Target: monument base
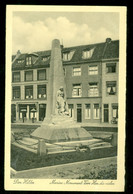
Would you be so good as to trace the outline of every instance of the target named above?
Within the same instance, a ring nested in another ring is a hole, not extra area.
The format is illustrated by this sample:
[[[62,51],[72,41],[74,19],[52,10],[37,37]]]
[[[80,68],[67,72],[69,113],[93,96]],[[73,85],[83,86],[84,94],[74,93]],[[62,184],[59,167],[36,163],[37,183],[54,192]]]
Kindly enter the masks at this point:
[[[31,135],[32,137],[37,138],[41,138],[45,140],[46,142],[50,143],[61,142],[76,141],[93,139],[92,135],[87,131],[83,128],[80,127],[77,123],[73,121],[73,119],[67,116],[53,116],[50,123],[47,123],[47,120],[44,120],[41,127],[37,128]]]

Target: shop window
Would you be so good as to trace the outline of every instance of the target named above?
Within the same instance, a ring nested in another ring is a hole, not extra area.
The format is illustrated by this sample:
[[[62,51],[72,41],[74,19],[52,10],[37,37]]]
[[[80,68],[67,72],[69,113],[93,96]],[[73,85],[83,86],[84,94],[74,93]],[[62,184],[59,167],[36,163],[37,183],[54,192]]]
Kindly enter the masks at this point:
[[[88,67],[88,71],[89,75],[97,75],[98,73],[98,66],[96,65],[94,66],[90,66]]]
[[[90,104],[85,104],[85,119],[90,119],[91,117],[91,113]]]
[[[17,87],[13,87],[13,99],[20,99],[20,86],[15,86]]]
[[[25,71],[25,81],[33,81],[33,71]]]
[[[73,76],[81,76],[81,67],[73,67]]]
[[[94,104],[93,111],[93,118],[95,119],[99,119],[99,104]]]
[[[116,71],[116,63],[107,63],[106,65],[106,69],[107,73],[115,73]]]
[[[25,105],[21,105],[23,104],[19,105],[19,118],[22,119],[24,117],[22,116],[27,117],[27,106]]]
[[[32,64],[32,57],[30,56],[28,57],[26,57],[26,64],[27,66]]]
[[[73,84],[73,88],[72,95],[74,97],[81,97],[82,95],[81,84]]]
[[[106,82],[107,92],[108,95],[115,95],[116,93],[116,82],[114,81],[112,82]]]
[[[20,82],[20,72],[13,72],[12,74],[12,78],[13,82]]]
[[[33,99],[33,86],[26,86],[25,89],[25,98],[28,99]]]
[[[36,121],[37,117],[37,113],[36,106],[34,105],[29,105],[29,119],[30,119],[34,118]],[[34,109],[34,113],[33,111]]]
[[[37,76],[38,80],[46,80],[46,69],[42,69],[44,70],[38,70],[37,72]]]
[[[95,97],[99,95],[98,87],[98,83],[89,83],[89,87],[88,94],[89,97]]]
[[[39,85],[38,88],[38,98],[41,99],[46,99],[46,85]]]

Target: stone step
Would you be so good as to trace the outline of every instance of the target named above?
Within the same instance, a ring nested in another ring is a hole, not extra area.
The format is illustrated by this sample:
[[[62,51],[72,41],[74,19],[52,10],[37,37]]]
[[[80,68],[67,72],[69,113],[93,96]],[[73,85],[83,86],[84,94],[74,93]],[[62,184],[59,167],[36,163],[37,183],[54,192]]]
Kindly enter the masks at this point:
[[[100,139],[91,139],[89,140],[80,141],[64,142],[60,142],[51,144],[47,143],[46,144],[47,148],[53,148],[62,146],[60,145],[67,147],[65,146],[70,147],[74,147],[82,145],[80,144],[84,145],[88,145],[90,146],[97,143],[98,145],[98,143],[100,144],[104,142]],[[21,140],[18,141],[21,142],[23,144],[30,145],[39,143],[38,142],[38,140],[31,138],[24,138]]]
[[[33,149],[38,147],[38,143],[28,142],[22,140],[18,140],[17,143],[24,147],[30,147],[32,149],[33,147]]]
[[[27,137],[25,137],[21,140],[28,143],[38,143],[38,140],[36,139],[31,138]]]
[[[90,145],[90,148],[95,147],[101,147],[106,146],[110,146],[112,144],[105,142],[101,142],[97,143]]]
[[[50,144],[51,143],[46,143],[46,146],[48,150],[48,153],[60,152],[64,151],[62,152],[69,151],[75,151],[76,147],[80,147],[80,145],[83,150],[82,145],[84,146],[85,145],[91,148],[92,149],[96,149],[101,147],[101,148],[105,147],[109,147],[112,145],[108,144],[110,143],[104,142],[100,139],[92,139],[88,140],[81,141],[65,142],[61,142]],[[28,138],[26,137],[21,140],[19,140],[17,144],[21,146],[24,149],[28,147],[29,147],[30,150],[34,150],[36,149],[37,151],[38,145],[38,140],[32,138]]]

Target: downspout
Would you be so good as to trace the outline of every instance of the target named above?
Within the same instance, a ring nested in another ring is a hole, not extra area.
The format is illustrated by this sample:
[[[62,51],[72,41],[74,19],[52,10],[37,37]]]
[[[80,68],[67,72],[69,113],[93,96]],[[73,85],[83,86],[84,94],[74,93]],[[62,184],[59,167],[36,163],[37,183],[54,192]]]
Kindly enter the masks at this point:
[[[102,123],[103,115],[103,106],[102,102],[103,94],[102,96],[103,90],[103,82],[102,69],[103,71],[102,62],[103,57],[104,59],[105,52],[109,43],[111,42],[111,38],[107,38],[105,44],[101,58],[101,63],[100,61],[101,69],[100,67],[101,72],[100,76],[101,88],[100,87],[101,91],[101,98],[100,102],[101,100],[100,113],[100,123]]]

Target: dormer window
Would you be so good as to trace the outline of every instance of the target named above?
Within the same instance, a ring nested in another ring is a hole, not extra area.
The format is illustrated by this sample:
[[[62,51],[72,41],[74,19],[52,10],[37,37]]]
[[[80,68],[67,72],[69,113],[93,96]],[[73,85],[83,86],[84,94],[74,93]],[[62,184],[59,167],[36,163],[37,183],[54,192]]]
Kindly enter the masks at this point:
[[[31,56],[27,57],[26,58],[26,65],[31,65],[32,61]]]
[[[82,53],[82,57],[83,59],[87,59],[91,58],[94,51],[94,48],[90,50],[84,50]]]
[[[18,63],[20,64],[24,62],[24,60],[20,59],[18,59],[17,62]]]
[[[45,56],[43,57],[42,58],[42,59],[44,62],[48,60],[50,57],[51,56]]]
[[[63,61],[67,61],[71,60],[75,51],[67,51],[69,52],[64,52],[63,55]]]

